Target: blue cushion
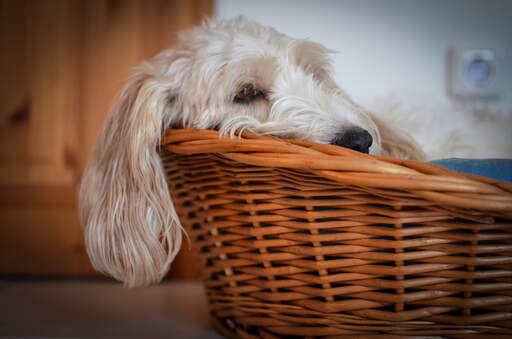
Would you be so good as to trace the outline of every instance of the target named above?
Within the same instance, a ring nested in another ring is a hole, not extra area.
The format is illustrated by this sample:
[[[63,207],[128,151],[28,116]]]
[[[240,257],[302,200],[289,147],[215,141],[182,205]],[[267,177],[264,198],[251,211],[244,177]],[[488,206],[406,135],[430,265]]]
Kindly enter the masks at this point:
[[[470,159],[450,158],[448,159],[443,159],[432,161],[432,163],[445,167],[454,171],[468,173],[488,177],[493,179],[507,181],[512,183],[512,159]]]

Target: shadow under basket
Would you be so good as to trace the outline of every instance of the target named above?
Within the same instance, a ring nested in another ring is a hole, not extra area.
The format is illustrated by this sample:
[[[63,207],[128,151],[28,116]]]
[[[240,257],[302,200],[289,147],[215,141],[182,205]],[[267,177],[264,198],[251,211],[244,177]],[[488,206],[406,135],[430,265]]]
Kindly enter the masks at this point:
[[[240,138],[219,138],[217,131],[184,129],[169,131],[164,138],[161,154],[172,196],[180,218],[192,241],[208,297],[211,315],[218,330],[226,336],[247,338],[369,336],[382,334],[399,335],[438,335],[463,338],[483,333],[512,335],[512,184],[467,174],[456,173],[432,164],[366,155],[335,146],[244,133]]]

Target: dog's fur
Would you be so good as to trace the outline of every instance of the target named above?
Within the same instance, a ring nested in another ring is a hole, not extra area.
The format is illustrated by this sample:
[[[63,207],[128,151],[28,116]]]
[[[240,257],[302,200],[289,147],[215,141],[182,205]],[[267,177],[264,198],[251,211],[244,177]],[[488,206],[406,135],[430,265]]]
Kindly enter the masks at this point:
[[[376,99],[369,107],[373,115],[384,118],[388,126],[399,126],[407,131],[421,147],[428,160],[456,157],[461,158],[512,158],[512,113],[501,112],[487,104],[479,104],[459,101],[447,102],[415,93],[407,93],[403,92],[399,94],[389,95],[383,98]]]
[[[306,40],[296,40],[243,18],[224,21],[208,21],[202,26],[183,32],[180,36],[180,43],[175,49],[163,51],[152,60],[138,67],[111,110],[83,178],[80,191],[80,218],[84,228],[87,251],[95,268],[124,282],[126,286],[148,285],[163,278],[181,245],[182,229],[170,197],[157,149],[163,132],[174,125],[208,129],[216,128],[224,135],[232,136],[243,130],[282,137],[329,143],[346,131],[358,127],[368,131],[374,140],[369,153],[424,160],[424,155],[417,143],[406,134],[386,125],[356,104],[338,87],[332,78],[329,57],[331,51],[319,44]],[[260,91],[261,97],[246,103],[234,102],[237,93],[249,83]]]

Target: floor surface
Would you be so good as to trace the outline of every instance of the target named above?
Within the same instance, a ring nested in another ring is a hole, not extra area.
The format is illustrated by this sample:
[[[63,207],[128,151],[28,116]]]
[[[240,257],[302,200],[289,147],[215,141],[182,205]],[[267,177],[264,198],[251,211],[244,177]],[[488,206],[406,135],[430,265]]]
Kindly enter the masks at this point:
[[[212,329],[209,322],[206,297],[199,281],[176,281],[150,287],[130,289],[123,288],[120,284],[108,281],[12,280],[0,280],[0,338],[163,338],[205,338],[218,339],[223,338]]]

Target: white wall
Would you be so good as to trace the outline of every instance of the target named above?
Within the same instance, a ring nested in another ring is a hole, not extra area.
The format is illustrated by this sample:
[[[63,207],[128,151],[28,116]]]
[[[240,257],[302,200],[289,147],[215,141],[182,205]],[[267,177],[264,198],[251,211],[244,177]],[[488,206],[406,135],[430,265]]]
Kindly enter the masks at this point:
[[[216,0],[216,15],[221,18],[228,18],[242,14],[273,27],[282,32],[297,38],[309,38],[339,52],[333,58],[338,83],[355,99],[362,104],[370,105],[376,98],[391,95],[412,95],[444,101],[451,100],[446,92],[445,79],[445,54],[448,46],[506,49],[506,61],[501,73],[512,71],[512,1],[508,0],[340,0],[307,1],[303,0]],[[500,98],[491,103],[504,114],[512,114],[512,75],[504,77],[507,83]]]

